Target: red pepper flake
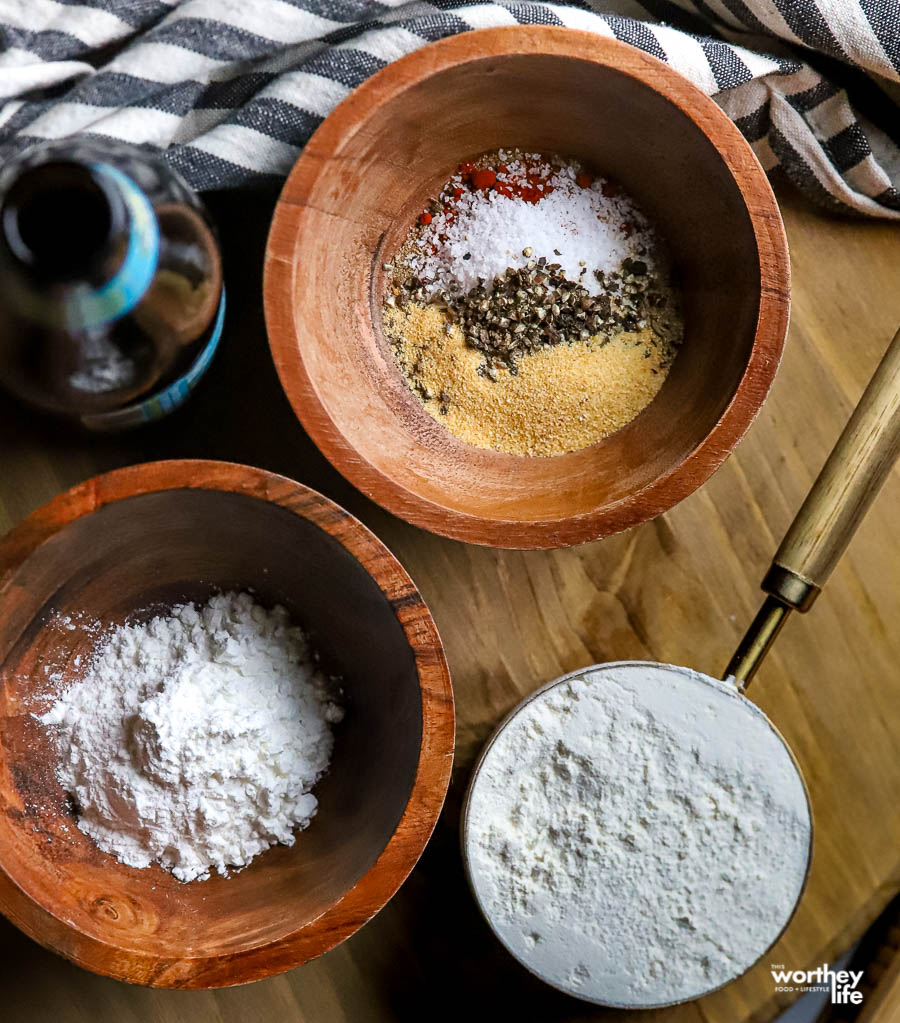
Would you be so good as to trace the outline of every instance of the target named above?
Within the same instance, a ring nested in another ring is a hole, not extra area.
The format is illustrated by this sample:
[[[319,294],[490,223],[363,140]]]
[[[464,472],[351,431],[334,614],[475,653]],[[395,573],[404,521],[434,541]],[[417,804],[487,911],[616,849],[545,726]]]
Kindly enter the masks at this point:
[[[604,182],[601,187],[601,192],[603,196],[608,198],[618,196],[622,191],[620,186],[611,182]]]
[[[468,187],[477,191],[494,190],[496,194],[512,199],[517,199],[533,204],[551,193],[554,189],[544,168],[538,165],[526,166],[524,173],[517,173],[511,177],[507,164],[498,164],[496,170],[488,169],[475,169],[475,165],[469,160],[459,164],[459,173]],[[456,201],[463,195],[464,188],[454,187],[451,191],[452,201]],[[498,174],[505,176],[498,179]]]
[[[426,211],[421,214],[418,219],[418,223],[423,226],[430,224],[432,221],[432,214]]]
[[[584,189],[591,187],[593,180],[592,176],[584,172],[576,175],[576,182],[578,186]]]
[[[489,169],[476,170],[472,175],[472,184],[475,189],[484,190],[493,186],[496,182],[496,172]]]

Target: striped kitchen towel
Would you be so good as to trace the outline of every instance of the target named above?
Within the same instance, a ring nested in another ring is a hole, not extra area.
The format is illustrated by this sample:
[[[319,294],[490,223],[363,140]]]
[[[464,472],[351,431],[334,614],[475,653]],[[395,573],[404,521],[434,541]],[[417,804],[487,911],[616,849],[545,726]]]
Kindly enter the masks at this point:
[[[766,169],[779,168],[813,199],[839,210],[900,219],[900,0],[587,0],[562,4],[519,0],[434,0],[430,3],[380,0],[0,0],[0,161],[33,142],[79,132],[125,140],[165,150],[166,159],[198,189],[233,187],[283,178],[317,125],[356,85],[390,61],[441,37],[477,28],[521,23],[568,26],[622,39],[669,63],[717,101],[744,133]]]

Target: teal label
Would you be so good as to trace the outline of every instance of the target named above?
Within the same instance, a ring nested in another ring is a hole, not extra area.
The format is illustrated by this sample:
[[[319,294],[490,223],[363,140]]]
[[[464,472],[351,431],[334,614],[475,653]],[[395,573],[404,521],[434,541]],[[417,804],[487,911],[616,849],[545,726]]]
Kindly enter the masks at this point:
[[[89,429],[101,431],[111,431],[130,428],[162,418],[183,404],[211,362],[219,343],[223,328],[225,315],[225,292],[223,288],[216,317],[209,340],[190,367],[184,374],[157,394],[140,402],[115,411],[80,417],[82,425]]]
[[[98,163],[93,165],[94,171],[112,180],[116,185],[129,211],[129,230],[126,254],[121,266],[113,278],[97,290],[76,290],[64,304],[65,328],[72,330],[83,329],[108,324],[128,314],[140,301],[152,283],[157,270],[160,246],[159,228],[155,213],[147,196],[128,176],[112,165]]]

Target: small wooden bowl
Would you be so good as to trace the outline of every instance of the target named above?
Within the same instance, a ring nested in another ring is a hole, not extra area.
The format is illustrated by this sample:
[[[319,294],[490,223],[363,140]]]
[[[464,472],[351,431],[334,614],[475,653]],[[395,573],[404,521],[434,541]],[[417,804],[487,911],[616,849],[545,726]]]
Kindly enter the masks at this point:
[[[326,456],[352,483],[385,508],[425,529],[466,541],[506,547],[555,547],[597,539],[660,514],[694,491],[721,465],[758,412],[774,377],[784,342],[789,309],[789,263],[782,221],[764,172],[741,134],[714,102],[667,65],[626,44],[584,32],[544,27],[508,27],[462,34],[425,47],[390,65],[364,83],[331,114],[309,142],[284,187],[272,224],[265,266],[265,310],[272,351],[284,389],[304,427]],[[381,332],[382,263],[390,259],[418,212],[464,159],[499,146],[574,155],[623,185],[655,220],[669,243],[685,287],[686,342],[656,400],[625,428],[588,449],[552,458],[528,458],[479,449],[458,440],[432,419],[404,383]]]
[[[448,669],[433,620],[409,577],[385,547],[356,519],[324,497],[283,477],[254,468],[207,461],[173,461],[137,466],[98,477],[74,488],[33,513],[0,544],[0,910],[28,936],[82,966],[123,981],[163,987],[211,988],[257,980],[293,968],[328,950],[356,931],[390,899],[418,860],[439,815],[449,779],[454,739],[453,701]],[[263,603],[283,603],[309,631],[326,667],[344,677],[346,717],[338,729],[331,769],[316,788],[320,812],[291,847],[275,846],[233,876],[183,884],[160,868],[134,869],[101,852],[76,826],[54,772],[57,757],[46,729],[31,716],[50,705],[55,687],[44,671],[61,672],[63,685],[76,676],[75,658],[88,654],[94,639],[65,619],[117,622],[186,600],[203,600],[217,589],[251,589]]]

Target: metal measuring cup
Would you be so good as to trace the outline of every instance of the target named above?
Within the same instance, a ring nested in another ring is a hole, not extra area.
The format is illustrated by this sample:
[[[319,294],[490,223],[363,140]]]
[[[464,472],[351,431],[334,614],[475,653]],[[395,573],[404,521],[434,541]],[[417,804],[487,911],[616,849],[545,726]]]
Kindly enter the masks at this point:
[[[531,960],[512,949],[479,897],[479,879],[474,873],[470,810],[483,768],[503,732],[530,703],[559,686],[612,669],[645,665],[648,669],[670,673],[672,684],[704,686],[721,693],[726,686],[731,698],[722,707],[737,720],[762,719],[779,741],[774,748],[785,769],[793,772],[806,793],[802,771],[787,743],[769,719],[743,693],[792,610],[808,612],[900,453],[900,335],[898,331],[777,551],[761,587],[768,595],[724,672],[725,683],[686,668],[652,662],[620,662],[586,668],[550,682],[522,701],[498,726],[477,760],[463,805],[461,833],[462,853],[468,881],[481,911],[497,937],[525,967],[551,985],[594,1004],[633,1009],[663,1007],[700,997],[724,985],[720,984],[668,1002],[617,1001],[604,998],[603,992],[578,990],[542,974]],[[757,963],[779,939],[792,918],[808,878],[812,852],[812,817],[809,813],[809,850],[802,884],[784,922],[755,960],[723,982],[728,984]]]

